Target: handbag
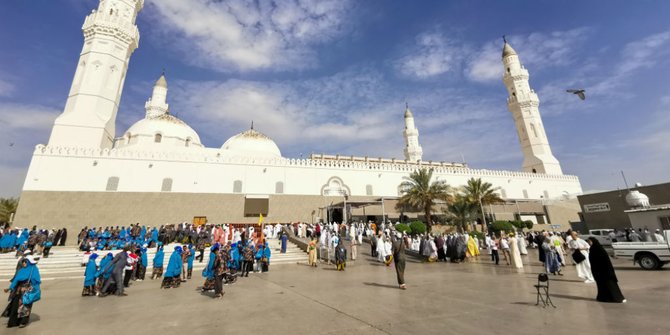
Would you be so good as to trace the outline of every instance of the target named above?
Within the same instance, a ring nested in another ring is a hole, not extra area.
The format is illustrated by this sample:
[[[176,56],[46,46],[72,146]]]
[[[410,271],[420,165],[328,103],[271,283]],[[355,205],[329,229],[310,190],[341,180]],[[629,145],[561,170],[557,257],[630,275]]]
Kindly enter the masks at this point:
[[[578,264],[584,261],[586,258],[583,254],[579,249],[577,249],[572,253],[572,257],[575,262],[576,263]]]
[[[28,289],[23,293],[22,300],[23,305],[29,305],[40,300],[41,298],[41,290],[37,289],[31,284],[30,283],[32,276],[33,271],[32,269],[28,280],[29,285],[30,285]]]

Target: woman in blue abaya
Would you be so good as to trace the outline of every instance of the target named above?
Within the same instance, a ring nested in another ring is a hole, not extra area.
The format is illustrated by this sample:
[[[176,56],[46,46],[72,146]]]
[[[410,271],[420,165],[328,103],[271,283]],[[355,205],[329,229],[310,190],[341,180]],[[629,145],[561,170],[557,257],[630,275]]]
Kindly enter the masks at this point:
[[[164,254],[164,252],[163,247],[161,242],[158,242],[158,249],[154,256],[153,263],[153,268],[151,277],[152,281],[154,279],[161,278],[163,274]]]
[[[39,271],[36,265],[37,261],[31,255],[22,261],[22,266],[16,274],[9,287],[3,291],[10,292],[9,305],[6,310],[9,315],[2,315],[10,318],[6,326],[9,328],[18,326],[22,328],[28,325],[29,319],[34,302],[40,300],[41,291],[40,289],[41,279]]]
[[[96,274],[97,282],[97,289],[99,293],[104,293],[100,291],[102,288],[105,281],[110,278],[112,273],[113,267],[106,268],[113,258],[113,254],[110,252],[101,260],[99,269]],[[116,291],[115,287],[111,287],[108,289],[112,292]]]
[[[98,256],[95,252],[89,256],[89,259],[85,270],[84,287],[82,292],[82,296],[96,296],[96,290],[95,286],[96,282],[96,277],[97,269],[96,260]]]
[[[207,291],[214,290],[214,283],[216,275],[214,271],[214,264],[220,247],[218,243],[215,243],[210,249],[209,260],[207,266],[203,269],[202,274],[206,279],[203,285],[202,290],[203,292]]]
[[[183,263],[181,258],[183,251],[181,246],[176,246],[173,252],[170,257],[167,269],[165,273],[161,288],[176,288],[180,286]]]

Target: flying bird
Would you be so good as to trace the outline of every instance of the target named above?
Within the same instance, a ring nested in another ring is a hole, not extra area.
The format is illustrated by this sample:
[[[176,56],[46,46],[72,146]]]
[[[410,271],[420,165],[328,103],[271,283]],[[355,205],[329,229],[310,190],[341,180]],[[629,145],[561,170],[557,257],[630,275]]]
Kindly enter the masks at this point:
[[[13,147],[14,146],[14,142],[10,142],[9,145],[11,147]]]
[[[585,90],[583,89],[567,89],[566,92],[575,94],[576,95],[582,100],[585,100]]]

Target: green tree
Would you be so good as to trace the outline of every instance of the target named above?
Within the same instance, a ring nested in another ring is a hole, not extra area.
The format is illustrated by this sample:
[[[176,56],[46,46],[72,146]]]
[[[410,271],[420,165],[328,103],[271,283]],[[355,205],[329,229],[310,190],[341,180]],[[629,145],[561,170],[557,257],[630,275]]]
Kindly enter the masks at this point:
[[[407,234],[411,233],[411,229],[409,225],[402,223],[400,223],[396,225],[395,226],[396,231],[403,233],[407,233]]]
[[[525,220],[527,221],[522,221],[524,222],[526,226],[524,227],[527,228],[529,230],[531,230],[532,229],[534,224],[533,221],[529,220]]]
[[[400,184],[401,194],[402,195],[398,202],[397,206],[401,208],[408,206],[424,212],[428,231],[430,232],[432,227],[432,212],[437,201],[443,201],[450,204],[452,198],[450,186],[443,181],[432,181],[433,169],[422,168],[410,174],[410,175],[405,181]]]
[[[15,213],[18,205],[18,198],[0,198],[0,222],[9,222],[11,218],[13,213]]]
[[[483,210],[483,206],[486,205],[504,202],[504,200],[495,192],[499,190],[499,188],[494,186],[490,183],[481,181],[481,178],[470,178],[467,183],[463,188],[464,195],[469,202],[479,209],[482,226],[482,231],[486,231],[486,222]]]
[[[446,209],[450,215],[453,223],[461,232],[467,230],[467,227],[472,220],[477,210],[475,205],[469,202],[467,198],[460,194],[458,194],[452,203],[448,205]]]
[[[415,221],[411,223],[409,227],[412,235],[417,235],[424,234],[426,231],[426,226],[423,222],[419,221]]]
[[[505,221],[496,221],[492,223],[491,229],[495,232],[501,232],[501,234],[503,234],[509,232],[513,232],[515,231],[515,227],[511,222]]]

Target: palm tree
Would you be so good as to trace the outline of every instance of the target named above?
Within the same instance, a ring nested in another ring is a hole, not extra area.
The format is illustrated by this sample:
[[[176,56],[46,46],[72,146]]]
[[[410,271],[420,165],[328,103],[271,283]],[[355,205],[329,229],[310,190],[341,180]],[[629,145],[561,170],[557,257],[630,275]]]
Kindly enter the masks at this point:
[[[499,190],[499,186],[494,188],[492,184],[487,182],[483,182],[480,178],[470,178],[465,186],[463,186],[464,197],[474,206],[478,206],[481,215],[482,231],[486,231],[486,221],[484,216],[483,207],[485,205],[504,202],[504,200],[495,192]]]
[[[18,198],[0,198],[0,222],[9,222],[11,217],[14,212],[15,214],[18,204]]]
[[[474,215],[477,210],[477,206],[468,201],[468,199],[463,194],[457,194],[453,202],[454,203],[449,204],[446,209],[452,217],[454,223],[461,232],[466,230]]]
[[[400,184],[401,193],[401,197],[398,202],[398,207],[409,206],[416,209],[420,209],[424,212],[427,224],[427,229],[430,233],[432,226],[431,214],[436,201],[443,201],[450,203],[452,199],[451,190],[450,186],[443,181],[437,181],[431,182],[433,173],[432,169],[422,168],[410,174],[406,180]]]

